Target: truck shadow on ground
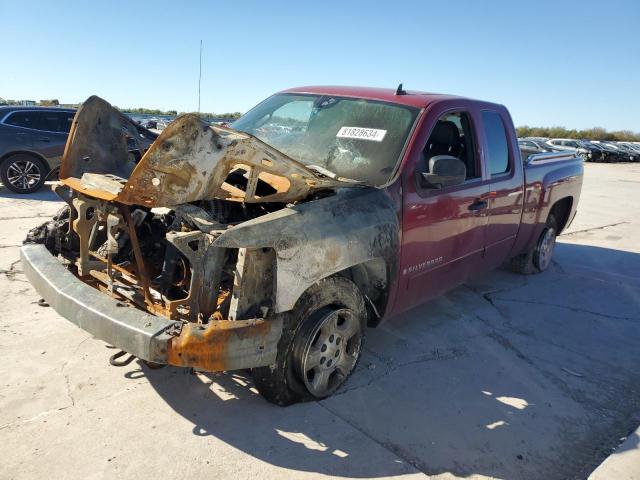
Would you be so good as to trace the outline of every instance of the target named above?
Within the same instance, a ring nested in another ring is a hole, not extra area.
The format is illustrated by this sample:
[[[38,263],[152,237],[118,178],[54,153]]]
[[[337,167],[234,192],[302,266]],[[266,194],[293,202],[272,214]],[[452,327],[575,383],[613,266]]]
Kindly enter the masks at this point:
[[[343,389],[330,399],[282,408],[266,403],[252,386],[250,375],[243,372],[220,374],[190,374],[187,369],[167,368],[153,371],[144,366],[127,374],[131,379],[145,376],[159,395],[179,414],[193,423],[193,435],[213,436],[258,459],[283,468],[346,477],[374,477],[395,476],[417,471],[432,475],[448,472],[463,477],[478,474],[501,478],[582,478],[616,446],[618,440],[636,426],[640,397],[632,387],[637,384],[640,353],[632,347],[640,341],[640,254],[567,243],[558,245],[557,263],[545,274],[523,278],[503,270],[492,272],[369,332],[368,345],[357,371]]]

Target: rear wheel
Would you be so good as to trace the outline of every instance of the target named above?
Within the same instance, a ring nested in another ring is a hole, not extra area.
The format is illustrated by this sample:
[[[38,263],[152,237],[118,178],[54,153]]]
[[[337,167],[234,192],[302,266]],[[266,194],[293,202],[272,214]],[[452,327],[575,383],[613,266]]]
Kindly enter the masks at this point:
[[[545,227],[533,248],[528,252],[511,259],[511,267],[515,272],[523,274],[531,274],[545,271],[551,264],[556,241],[557,231],[557,223],[554,216],[550,214],[547,220]]]
[[[26,154],[16,154],[8,157],[0,164],[0,177],[5,187],[15,193],[27,194],[35,192],[44,184],[47,171],[46,165],[39,159],[33,156]]]
[[[347,379],[356,367],[363,344],[366,321],[366,309],[362,295],[354,283],[344,277],[330,277],[315,284],[302,296],[294,310],[285,314],[282,337],[278,346],[278,353],[275,365],[253,369],[254,382],[258,390],[268,401],[283,406],[305,400],[326,398],[335,392]]]

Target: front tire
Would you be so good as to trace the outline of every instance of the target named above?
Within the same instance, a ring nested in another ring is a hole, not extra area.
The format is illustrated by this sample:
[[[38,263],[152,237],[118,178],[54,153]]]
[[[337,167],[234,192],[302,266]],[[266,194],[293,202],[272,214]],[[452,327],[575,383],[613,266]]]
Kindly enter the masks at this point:
[[[17,154],[7,157],[0,165],[0,178],[5,187],[14,193],[23,194],[28,194],[37,191],[44,184],[47,174],[47,167],[41,160],[33,156],[26,154]]]
[[[347,278],[334,276],[322,280],[310,287],[300,299],[293,310],[284,314],[283,332],[278,347],[276,363],[270,366],[255,368],[252,372],[255,385],[265,399],[283,407],[303,400],[318,400],[328,397],[344,384],[356,367],[362,348],[366,323],[366,309],[364,300],[357,286]]]

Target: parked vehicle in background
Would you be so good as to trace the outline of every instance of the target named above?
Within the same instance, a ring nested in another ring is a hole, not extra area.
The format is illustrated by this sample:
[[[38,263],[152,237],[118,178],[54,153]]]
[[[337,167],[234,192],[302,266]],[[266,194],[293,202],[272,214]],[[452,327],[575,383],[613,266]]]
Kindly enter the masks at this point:
[[[5,187],[16,193],[31,193],[37,191],[44,183],[47,178],[55,175],[59,167],[70,127],[75,114],[75,110],[58,108],[40,107],[2,106],[0,110],[0,177]]]
[[[627,161],[634,162],[639,160],[640,154],[634,149],[621,142],[603,142],[608,145],[618,150],[619,152],[619,156],[623,159],[620,161]]]
[[[598,146],[591,143],[592,142],[581,140],[583,141],[579,141],[579,147],[576,151],[585,161],[594,162],[602,162],[606,161],[606,154],[605,150]]]
[[[66,142],[76,111],[57,107],[42,107],[2,106],[0,110],[0,178],[5,187],[15,193],[26,194],[36,192],[48,178],[55,178],[59,169]],[[137,132],[136,139],[131,136],[126,137],[128,151],[133,158],[139,160],[146,149],[158,136],[140,125],[136,125]]]
[[[132,162],[119,137],[136,126],[99,97],[88,98],[76,115],[55,190],[68,205],[54,219],[32,230],[21,249],[22,268],[34,287],[58,313],[91,334],[146,361],[214,372],[251,369],[256,387],[270,401],[283,405],[306,399],[322,399],[334,393],[354,371],[362,350],[366,330],[506,262],[522,274],[542,272],[551,265],[556,236],[568,227],[576,214],[583,176],[583,160],[569,152],[535,154],[522,161],[510,114],[503,105],[444,95],[360,87],[302,87],[272,95],[227,128],[207,124],[196,114],[181,115],[164,130],[138,163]]]
[[[605,161],[610,162],[618,162],[629,161],[628,155],[623,154],[625,153],[611,144],[607,143],[608,142],[594,140],[589,143],[595,145],[599,148],[603,149],[605,153]]]
[[[580,149],[580,144],[579,140],[571,139],[551,139],[546,142],[547,146],[551,147],[552,150],[557,151],[568,151],[575,152],[579,147]]]
[[[619,142],[630,148],[635,154],[636,156],[636,160],[634,161],[640,161],[640,144],[635,143],[631,142]]]
[[[544,152],[551,151],[543,142],[538,141],[527,138],[518,139],[518,144],[522,147],[530,148],[535,150],[540,153]]]
[[[526,138],[518,139],[518,144],[522,155],[523,161],[527,159],[529,155],[551,151],[551,149],[542,142],[537,141]]]

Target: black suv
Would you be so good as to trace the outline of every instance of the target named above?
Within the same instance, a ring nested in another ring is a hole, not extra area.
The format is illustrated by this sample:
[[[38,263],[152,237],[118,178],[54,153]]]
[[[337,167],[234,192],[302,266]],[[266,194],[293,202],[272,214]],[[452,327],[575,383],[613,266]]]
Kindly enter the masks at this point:
[[[32,193],[39,189],[44,183],[47,178],[55,175],[59,167],[70,128],[75,114],[75,110],[53,107],[0,106],[0,178],[5,187],[16,193]]]

